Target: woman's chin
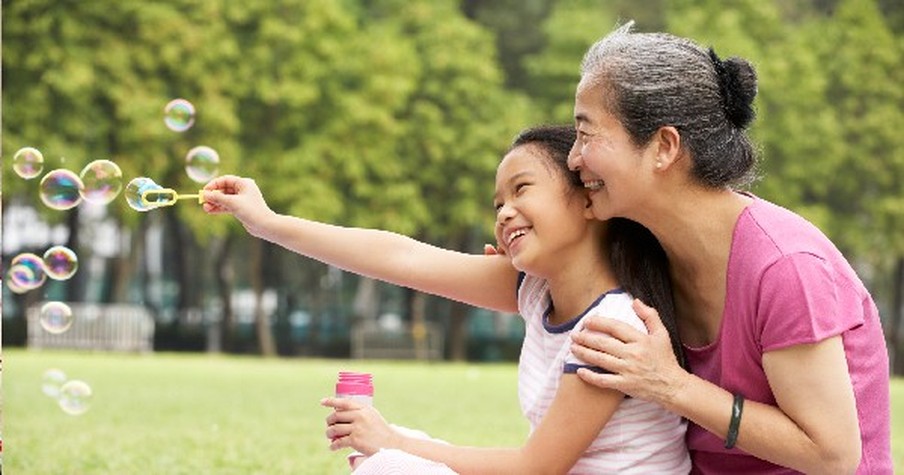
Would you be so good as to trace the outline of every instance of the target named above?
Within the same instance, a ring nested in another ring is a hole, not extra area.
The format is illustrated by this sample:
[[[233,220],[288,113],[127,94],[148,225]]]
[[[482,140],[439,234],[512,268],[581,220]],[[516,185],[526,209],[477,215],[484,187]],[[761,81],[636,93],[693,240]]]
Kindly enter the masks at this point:
[[[591,211],[594,217],[599,220],[603,221],[611,219],[613,215],[611,208],[598,194],[592,201]]]

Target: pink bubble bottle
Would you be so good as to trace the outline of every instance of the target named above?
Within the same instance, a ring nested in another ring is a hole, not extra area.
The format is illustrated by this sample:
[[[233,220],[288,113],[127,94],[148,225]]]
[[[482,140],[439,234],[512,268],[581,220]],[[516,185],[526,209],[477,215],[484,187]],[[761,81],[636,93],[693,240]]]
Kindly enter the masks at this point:
[[[348,398],[367,405],[373,405],[374,386],[373,385],[373,377],[371,373],[340,371],[338,377],[335,389],[335,396],[341,398]]]

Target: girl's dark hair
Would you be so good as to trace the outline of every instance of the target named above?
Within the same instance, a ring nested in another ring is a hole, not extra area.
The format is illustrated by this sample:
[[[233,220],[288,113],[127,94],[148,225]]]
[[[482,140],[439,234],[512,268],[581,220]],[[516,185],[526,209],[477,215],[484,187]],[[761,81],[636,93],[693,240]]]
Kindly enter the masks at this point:
[[[624,218],[612,218],[607,221],[606,245],[609,259],[619,285],[627,292],[657,310],[664,325],[668,330],[674,353],[682,367],[686,367],[683,348],[679,340],[667,257],[664,250],[653,234],[642,225]],[[576,138],[576,129],[570,125],[542,125],[524,130],[514,139],[509,150],[528,144],[541,148],[549,160],[575,189],[584,189],[579,175],[568,168],[567,159]]]

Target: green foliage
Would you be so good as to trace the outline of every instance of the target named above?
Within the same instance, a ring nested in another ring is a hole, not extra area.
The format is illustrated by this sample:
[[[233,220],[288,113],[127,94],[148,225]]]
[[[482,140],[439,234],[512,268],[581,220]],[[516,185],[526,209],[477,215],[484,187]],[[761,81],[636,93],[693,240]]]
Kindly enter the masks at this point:
[[[756,189],[758,194],[798,211],[822,228],[847,254],[882,267],[893,261],[893,255],[901,255],[900,226],[904,217],[900,186],[904,171],[904,145],[900,131],[904,125],[902,84],[902,48],[883,20],[875,1],[844,0],[835,5],[835,13],[829,18],[820,10],[809,10],[798,4],[796,9],[774,2],[740,1],[728,6],[716,1],[685,1],[675,3],[669,13],[669,31],[695,38],[703,44],[714,44],[722,56],[740,55],[751,60],[757,66],[760,86],[757,104],[759,117],[753,135],[762,146],[764,179]]]
[[[574,92],[580,77],[580,64],[585,52],[593,43],[611,30],[616,24],[616,18],[607,7],[607,2],[599,0],[560,0],[556,5],[551,15],[542,26],[547,38],[547,44],[542,51],[525,59],[525,68],[530,74],[529,93],[542,112],[543,121],[559,123],[573,123],[573,110]]]

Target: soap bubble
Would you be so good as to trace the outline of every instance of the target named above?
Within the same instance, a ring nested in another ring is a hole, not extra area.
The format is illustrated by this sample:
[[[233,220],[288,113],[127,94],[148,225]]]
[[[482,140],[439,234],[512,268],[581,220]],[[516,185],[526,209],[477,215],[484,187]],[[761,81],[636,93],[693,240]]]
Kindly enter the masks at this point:
[[[118,165],[111,161],[107,160],[95,160],[84,167],[80,173],[80,177],[83,187],[80,191],[82,197],[88,202],[106,204],[112,202],[122,189],[122,172]]]
[[[176,132],[183,132],[191,128],[194,122],[195,109],[192,103],[184,99],[174,99],[167,104],[164,109],[164,122],[169,129]]]
[[[24,147],[16,152],[13,159],[13,168],[16,174],[25,179],[31,179],[37,177],[42,172],[44,159],[42,153],[37,149],[30,147]]]
[[[70,380],[63,384],[60,390],[60,395],[58,401],[59,405],[64,412],[71,415],[80,415],[85,413],[89,408],[92,396],[92,391],[90,386],[86,383],[80,380]]]
[[[67,247],[59,245],[50,248],[43,254],[43,261],[44,269],[48,277],[57,280],[66,280],[72,277],[75,273],[78,267],[78,259],[76,253]]]
[[[71,308],[65,303],[56,301],[52,301],[44,304],[41,308],[39,322],[42,327],[48,332],[54,334],[59,334],[65,332],[72,326],[74,319]]]
[[[46,395],[55,399],[60,398],[61,389],[62,385],[67,381],[67,377],[63,371],[55,368],[52,368],[45,371],[43,375],[42,392]]]
[[[72,171],[65,169],[56,169],[46,174],[42,179],[40,183],[40,196],[45,205],[53,209],[60,210],[65,210],[70,209],[78,205],[81,201],[81,191],[84,187],[80,178]]]
[[[34,273],[28,266],[22,265],[16,265],[10,267],[7,273],[6,283],[8,288],[15,294],[22,294],[31,289],[27,287],[22,283],[33,281],[35,277]]]
[[[219,169],[220,158],[217,152],[212,148],[205,146],[198,146],[191,149],[186,156],[186,171],[190,179],[199,183],[206,183],[218,175]]]
[[[21,253],[13,258],[10,263],[10,280],[20,287],[25,291],[35,289],[41,286],[46,280],[46,276],[43,266],[43,259],[35,254],[31,253]]]
[[[130,181],[126,187],[125,193],[125,197],[130,207],[137,211],[145,212],[158,207],[152,203],[148,203],[140,198],[145,191],[163,189],[160,185],[156,184],[152,179],[145,177],[137,177]]]

